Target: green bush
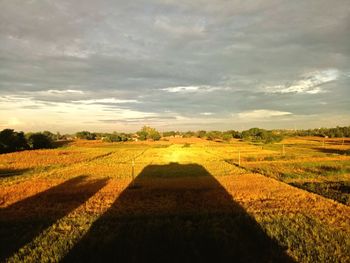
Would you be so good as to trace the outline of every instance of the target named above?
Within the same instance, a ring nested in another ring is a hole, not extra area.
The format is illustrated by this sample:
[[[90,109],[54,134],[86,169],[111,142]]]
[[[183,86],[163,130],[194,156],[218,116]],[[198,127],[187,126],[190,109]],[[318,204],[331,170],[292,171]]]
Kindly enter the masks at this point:
[[[0,153],[7,153],[22,150],[28,149],[29,147],[26,139],[23,132],[16,132],[12,129],[5,129],[0,132]]]
[[[283,136],[282,135],[275,132],[262,129],[258,128],[252,128],[248,130],[242,132],[242,137],[244,140],[256,142],[270,143],[274,143],[279,142],[283,139]]]
[[[154,128],[148,126],[144,126],[141,130],[137,132],[137,136],[138,135],[140,140],[152,140],[156,141],[160,140],[161,136],[159,132]]]
[[[47,134],[41,133],[33,133],[28,135],[28,143],[31,149],[38,149],[53,148],[54,144],[52,143],[54,143],[51,137],[50,138]]]
[[[91,133],[87,131],[80,131],[82,132],[77,132],[76,135],[77,138],[82,139],[90,140],[94,140],[96,139],[96,135],[95,133]]]

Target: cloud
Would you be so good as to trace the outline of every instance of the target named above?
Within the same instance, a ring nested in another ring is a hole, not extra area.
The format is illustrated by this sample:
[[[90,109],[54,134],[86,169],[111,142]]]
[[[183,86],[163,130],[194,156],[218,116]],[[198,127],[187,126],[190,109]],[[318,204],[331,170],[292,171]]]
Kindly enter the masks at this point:
[[[185,17],[181,16],[173,17],[168,17],[163,15],[161,16],[157,16],[155,19],[154,25],[155,27],[164,31],[172,35],[179,36],[187,36],[192,37],[196,35],[199,36],[205,33],[205,22],[202,18],[202,20],[198,19],[196,21],[191,17]]]
[[[139,101],[138,100],[130,99],[125,99],[107,98],[104,98],[100,99],[94,99],[80,100],[72,101],[73,103],[84,104],[117,104],[134,103],[139,103]]]
[[[24,129],[42,127],[48,129],[73,131],[79,127],[85,129],[123,129],[131,126],[133,122],[107,123],[98,120],[129,120],[146,116],[173,117],[168,123],[170,129],[184,128],[229,129],[260,125],[267,128],[288,126],[292,121],[305,127],[329,125],[329,116],[350,116],[350,63],[350,13],[347,0],[337,0],[331,4],[326,0],[311,0],[298,2],[283,0],[246,1],[234,0],[201,1],[175,0],[130,1],[112,0],[96,1],[86,0],[82,6],[81,1],[30,1],[13,0],[0,2],[0,55],[1,59],[0,84],[0,123],[7,123],[9,115],[22,120]],[[246,113],[258,109],[294,113],[289,115],[266,118],[260,123],[258,119],[246,120],[232,117],[231,112]],[[135,127],[145,122],[150,125],[166,125],[167,120],[147,118],[135,123]],[[337,118],[338,125],[348,125],[349,118]],[[313,116],[314,121],[304,118],[297,116]]]
[[[281,111],[262,109],[257,109],[259,110],[254,110],[242,112],[238,113],[238,117],[241,119],[248,119],[250,120],[255,119],[266,119],[275,117],[279,117],[283,116],[292,115],[292,113],[290,112]]]
[[[100,122],[107,123],[137,123],[141,125],[144,123],[151,122],[162,122],[167,121],[176,120],[176,117],[172,116],[156,116],[150,117],[144,116],[146,117],[139,117],[120,119],[105,119],[99,120]]]
[[[162,88],[161,90],[172,93],[186,93],[203,92],[210,92],[224,90],[229,90],[229,88],[227,87],[219,87],[203,85],[204,86],[178,86],[174,87]]]
[[[303,75],[301,80],[296,81],[291,84],[287,84],[268,87],[264,87],[266,91],[272,93],[301,93],[314,94],[328,92],[320,87],[320,86],[327,83],[337,80],[340,74],[337,69],[329,69],[325,70],[311,72]]]
[[[69,89],[65,90],[47,90],[45,93],[45,91],[42,93],[55,94],[84,94],[84,91],[80,90],[76,90]]]
[[[0,96],[0,108],[6,108],[5,112],[8,117],[12,113],[17,116],[20,116],[21,120],[30,119],[31,121],[40,122],[44,115],[48,120],[52,119],[58,124],[62,122],[75,123],[80,123],[89,121],[93,123],[99,123],[99,118],[104,117],[110,119],[124,120],[142,118],[151,118],[158,117],[156,113],[151,112],[141,111],[125,108],[114,107],[112,110],[108,108],[108,103],[125,103],[127,102],[114,99],[97,99],[82,103],[70,102],[50,102],[15,96]],[[25,127],[25,122],[15,122],[18,118],[13,116],[8,123],[8,125],[18,125],[23,124]],[[105,111],[105,109],[109,109],[109,111]]]

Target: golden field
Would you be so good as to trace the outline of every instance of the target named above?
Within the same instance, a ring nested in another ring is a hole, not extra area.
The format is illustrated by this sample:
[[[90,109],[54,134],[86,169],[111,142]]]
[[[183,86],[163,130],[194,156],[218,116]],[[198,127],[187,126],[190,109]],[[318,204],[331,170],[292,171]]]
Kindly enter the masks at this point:
[[[310,138],[289,138],[277,144],[268,145],[256,144],[234,140],[229,143],[212,142],[199,139],[187,139],[179,138],[156,142],[104,143],[97,141],[76,141],[57,149],[20,152],[0,155],[0,261],[17,262],[93,262],[111,259],[117,261],[165,261],[176,262],[186,259],[190,261],[220,261],[229,260],[241,262],[350,262],[350,200],[349,196],[350,172],[350,140]]]

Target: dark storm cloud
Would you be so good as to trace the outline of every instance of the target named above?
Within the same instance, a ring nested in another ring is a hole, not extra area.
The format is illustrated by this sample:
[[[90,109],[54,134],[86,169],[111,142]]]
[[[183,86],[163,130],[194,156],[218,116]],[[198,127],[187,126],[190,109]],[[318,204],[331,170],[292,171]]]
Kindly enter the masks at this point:
[[[319,121],[311,125],[329,125],[323,121],[329,113],[341,116],[349,116],[350,52],[350,6],[346,0],[279,1],[275,0],[255,1],[131,1],[49,1],[33,1],[14,0],[0,2],[0,93],[2,110],[9,102],[13,108],[43,111],[50,107],[81,105],[94,112],[99,107],[106,115],[104,120],[91,113],[92,122],[109,122],[118,119],[154,122],[168,120],[178,127],[187,127],[192,124],[199,127],[214,125],[218,128],[226,128],[228,123],[234,128],[239,128],[240,116],[248,117],[266,113],[267,118],[262,124],[268,127],[282,125],[287,112],[289,120],[298,122],[301,127],[310,125],[306,116],[319,116]],[[113,112],[119,112],[122,117],[114,119]],[[340,125],[348,123],[350,118],[346,117]],[[255,126],[256,120],[252,119],[250,124]],[[130,110],[134,115],[128,117]]]

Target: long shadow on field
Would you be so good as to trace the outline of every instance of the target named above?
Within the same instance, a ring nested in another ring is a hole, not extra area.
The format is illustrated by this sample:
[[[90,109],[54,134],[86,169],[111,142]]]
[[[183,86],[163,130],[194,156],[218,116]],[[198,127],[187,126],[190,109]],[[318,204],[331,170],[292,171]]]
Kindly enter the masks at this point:
[[[346,155],[350,155],[350,149],[336,149],[326,148],[316,147],[318,148],[313,148],[316,150],[323,153],[332,154]]]
[[[119,197],[106,213],[99,218],[92,226],[88,232],[65,258],[63,262],[224,262],[291,262],[290,258],[286,255],[281,247],[267,236],[254,219],[245,211],[207,170],[198,164],[185,164],[171,163],[167,165],[148,165]]]
[[[324,182],[304,182],[300,183],[296,182],[290,183],[290,185],[309,191],[337,201],[344,204],[349,205],[350,205],[350,182],[348,181],[344,181],[330,182],[326,181]]]
[[[32,169],[0,169],[0,179],[3,178],[14,176],[21,175],[25,173],[26,172],[30,171]]]
[[[38,194],[20,201],[0,210],[0,263],[14,253],[20,248],[32,240],[44,230],[82,204],[106,184],[106,179],[90,181],[86,180],[88,176],[78,176]]]

